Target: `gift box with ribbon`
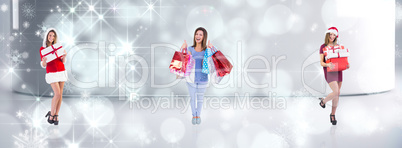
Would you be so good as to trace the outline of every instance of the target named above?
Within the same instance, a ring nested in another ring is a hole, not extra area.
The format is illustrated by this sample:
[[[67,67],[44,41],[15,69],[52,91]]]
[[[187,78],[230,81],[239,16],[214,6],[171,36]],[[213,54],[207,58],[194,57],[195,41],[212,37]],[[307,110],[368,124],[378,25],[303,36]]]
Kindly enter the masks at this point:
[[[58,59],[65,54],[65,51],[61,45],[62,44],[57,43],[57,44],[52,45],[42,50],[41,51],[42,56],[47,58],[46,63],[48,63],[56,59]]]
[[[327,66],[327,71],[330,72],[342,71],[347,69],[348,62],[348,58],[350,55],[349,49],[346,48],[342,45],[336,45],[332,47],[328,46],[323,49],[324,54],[326,59],[326,63],[332,63],[334,67],[332,69],[328,67]]]

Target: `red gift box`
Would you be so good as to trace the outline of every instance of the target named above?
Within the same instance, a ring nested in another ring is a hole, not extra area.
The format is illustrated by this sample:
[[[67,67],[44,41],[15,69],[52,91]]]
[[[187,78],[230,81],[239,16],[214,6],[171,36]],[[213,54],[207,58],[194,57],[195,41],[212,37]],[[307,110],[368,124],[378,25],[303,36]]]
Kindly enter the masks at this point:
[[[349,64],[348,61],[347,57],[343,57],[339,58],[332,58],[326,61],[326,63],[330,63],[331,62],[334,67],[332,68],[334,69],[332,69],[328,67],[327,66],[327,71],[330,72],[342,71],[347,69],[347,65]]]

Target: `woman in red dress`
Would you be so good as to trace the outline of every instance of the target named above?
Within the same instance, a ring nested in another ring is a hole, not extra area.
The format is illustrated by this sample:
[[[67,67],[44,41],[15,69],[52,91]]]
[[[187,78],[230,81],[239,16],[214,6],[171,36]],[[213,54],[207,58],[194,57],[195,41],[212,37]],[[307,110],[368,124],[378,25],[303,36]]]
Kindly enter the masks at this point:
[[[58,37],[55,29],[51,28],[47,30],[46,35],[44,38],[43,45],[40,49],[41,63],[42,68],[46,68],[46,74],[45,79],[48,84],[50,84],[54,94],[51,105],[51,111],[48,112],[45,117],[48,117],[47,121],[51,124],[58,125],[59,120],[58,117],[62,101],[62,96],[64,84],[65,81],[67,81],[67,73],[65,69],[64,64],[66,60],[66,51],[62,56],[51,61],[47,63],[46,62],[47,58],[46,55],[42,55],[41,52],[43,50],[50,46],[55,45],[58,41]]]
[[[330,115],[330,121],[333,125],[337,125],[337,121],[335,117],[335,114],[339,100],[340,90],[342,84],[342,80],[343,74],[342,76],[342,71],[331,72],[327,72],[327,68],[333,69],[334,65],[331,63],[326,63],[325,57],[323,49],[327,47],[331,48],[337,45],[338,33],[338,29],[335,27],[331,27],[326,31],[325,42],[325,43],[321,45],[320,52],[320,62],[323,67],[325,78],[330,87],[332,91],[332,93],[328,94],[328,96],[324,98],[318,98],[321,100],[320,105],[324,109],[327,102],[332,100],[332,111]],[[347,68],[351,67],[348,64]]]

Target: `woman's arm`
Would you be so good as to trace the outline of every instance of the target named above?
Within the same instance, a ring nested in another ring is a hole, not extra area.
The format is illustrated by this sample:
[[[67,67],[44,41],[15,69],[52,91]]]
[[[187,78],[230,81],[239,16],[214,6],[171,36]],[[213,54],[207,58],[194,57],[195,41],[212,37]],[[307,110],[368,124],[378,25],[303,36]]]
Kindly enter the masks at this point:
[[[181,49],[187,48],[187,44],[185,39],[184,42],[181,47]]]
[[[47,64],[46,62],[47,58],[45,57],[43,57],[41,62],[41,66],[42,68],[46,68]]]
[[[207,47],[211,49],[213,45],[210,43],[210,40],[208,40],[208,44]]]
[[[65,63],[66,61],[66,53],[67,55],[66,51],[64,51],[64,55],[62,56],[61,57],[62,62]]]
[[[325,63],[324,60],[324,54],[320,54],[320,62],[321,66],[326,67],[330,67],[331,70],[333,67],[333,66],[331,62],[329,63]]]
[[[41,50],[45,49],[43,48],[45,47],[41,47],[39,51],[40,56],[41,60],[40,65],[42,68],[46,68],[47,64],[46,61],[48,59],[41,54]]]

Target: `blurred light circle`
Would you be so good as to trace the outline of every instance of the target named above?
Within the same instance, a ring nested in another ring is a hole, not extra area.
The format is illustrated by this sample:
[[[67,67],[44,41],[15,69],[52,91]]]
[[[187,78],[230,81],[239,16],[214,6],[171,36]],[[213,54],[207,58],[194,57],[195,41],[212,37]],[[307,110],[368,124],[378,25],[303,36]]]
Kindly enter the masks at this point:
[[[235,7],[240,5],[243,1],[244,0],[223,0],[223,2],[229,6],[231,6]]]
[[[204,131],[203,132],[202,130],[198,136],[197,141],[197,147],[200,148],[208,148],[215,147],[219,148],[221,147],[225,147],[225,142],[224,137],[221,132],[218,131],[213,129],[209,129]]]
[[[261,7],[265,5],[267,1],[268,0],[247,0],[247,2],[250,6],[255,7]]]
[[[195,29],[199,27],[202,27],[206,29],[208,33],[208,40],[212,40],[216,38],[222,34],[224,30],[223,20],[220,13],[213,7],[211,6],[200,6],[191,10],[188,15],[186,21],[187,31],[192,38],[194,35]],[[190,45],[193,43],[189,41],[188,40],[188,44]]]
[[[306,25],[305,21],[300,15],[294,14],[293,16],[292,14],[291,21],[289,21],[290,24],[288,25],[292,25],[292,27],[290,31],[294,33],[300,33],[304,31],[305,29],[305,23]]]
[[[248,148],[252,145],[254,140],[258,134],[262,132],[266,132],[266,128],[259,124],[249,124],[238,131],[236,139],[237,139],[237,146],[240,148]]]
[[[61,21],[54,21],[56,20],[60,20],[60,15],[55,13],[53,14],[47,15],[44,21],[43,20],[43,24],[46,24],[46,26],[52,26],[47,28],[47,29],[52,28],[54,28],[56,26],[58,26]],[[58,33],[58,36],[60,34],[58,29],[60,28],[55,28],[56,29],[56,33]]]
[[[276,96],[289,96],[291,95],[291,91],[293,87],[293,79],[289,73],[287,71],[279,69],[280,70],[277,70],[276,78],[271,77],[270,76],[271,80],[270,82],[274,83],[275,80],[276,82],[276,88],[273,89],[273,93],[276,93]],[[275,94],[273,94],[273,97],[275,97]]]
[[[115,51],[116,47],[117,46],[113,43],[112,43],[108,45],[108,50],[112,52]]]
[[[260,148],[264,147],[277,148],[285,148],[289,147],[289,144],[281,137],[275,134],[272,134],[266,131],[262,132],[261,132],[255,136],[251,145],[250,148]]]
[[[82,48],[77,52],[73,55],[71,55],[72,57],[71,62],[72,66],[71,67],[71,71],[76,74],[75,78],[80,81],[85,82],[90,82],[97,81],[99,77],[94,76],[94,72],[97,73],[99,67],[97,62],[88,62],[91,61],[98,61],[98,51],[94,50],[97,48],[95,44],[93,46],[85,48]],[[76,48],[81,48],[78,46],[76,46]]]
[[[334,26],[337,27],[339,31],[344,30],[350,29],[352,27],[356,24],[358,19],[352,16],[343,16],[339,14],[340,12],[338,12],[339,8],[339,3],[334,0],[328,0],[324,2],[324,3],[321,10],[322,18],[327,28]],[[341,2],[347,5],[347,3],[349,1],[343,1]],[[353,9],[353,11],[360,11],[357,9]],[[348,10],[344,10],[342,11],[346,11]],[[343,13],[345,13],[346,12],[341,12]],[[323,33],[324,35],[324,30]]]
[[[259,27],[259,31],[262,35],[267,36],[274,34],[278,35],[283,34],[287,32],[291,29],[293,25],[292,18],[292,11],[286,6],[279,4],[271,7],[266,11],[262,22]]]
[[[2,125],[0,128],[0,132],[4,134],[2,137],[2,141],[3,141],[1,145],[3,147],[14,147],[16,146],[14,142],[9,142],[17,139],[15,138],[21,138],[22,135],[20,135],[25,133],[25,130],[29,130],[29,128],[24,128],[24,130],[21,128],[27,126],[21,126],[20,124],[16,124],[23,122],[23,118],[22,118],[19,120],[18,121],[16,117],[10,115],[9,113],[0,113],[0,118],[2,119],[0,122]],[[39,129],[37,134],[42,134],[42,133]],[[9,105],[12,103],[5,102]]]
[[[240,40],[244,40],[249,38],[250,34],[250,26],[247,20],[246,20],[242,18],[236,18],[234,19],[233,19],[228,23],[227,34],[230,34],[230,39],[234,41]]]
[[[124,1],[124,2],[118,5],[118,9],[116,11],[116,19],[119,24],[123,26],[130,25],[134,25],[139,19],[142,13],[143,12],[139,12],[139,8],[135,7],[136,6],[132,4],[128,1]],[[151,11],[150,13],[152,13]]]
[[[169,118],[162,122],[160,129],[160,132],[164,140],[170,143],[176,143],[180,141],[183,137],[185,132],[185,130],[183,122],[176,118]]]
[[[48,132],[48,138],[53,139],[61,138],[62,137],[67,134],[71,130],[72,124],[70,124],[74,122],[74,116],[69,105],[64,101],[62,102],[61,107],[59,113],[59,124],[56,129],[55,127],[54,129],[54,125],[50,125],[47,121],[47,120],[48,119],[43,117],[50,111],[52,99],[47,99],[43,101],[42,100],[42,105],[36,107],[32,113],[32,117],[31,118],[32,122],[40,121],[40,126],[47,128]]]
[[[81,99],[81,101],[77,103],[77,108],[78,110],[83,116],[87,122],[88,125],[94,128],[97,128],[106,126],[110,126],[110,123],[113,121],[114,117],[114,111],[113,104],[106,98],[90,98],[88,99]]]

